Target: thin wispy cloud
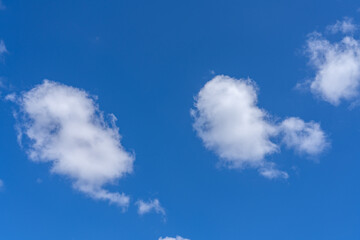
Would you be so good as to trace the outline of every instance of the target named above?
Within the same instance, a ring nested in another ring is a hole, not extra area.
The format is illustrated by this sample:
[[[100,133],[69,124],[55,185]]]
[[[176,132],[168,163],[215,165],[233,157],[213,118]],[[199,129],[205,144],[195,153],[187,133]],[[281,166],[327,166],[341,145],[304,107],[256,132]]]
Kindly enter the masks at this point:
[[[6,8],[6,6],[4,5],[2,0],[0,0],[0,10],[5,10]]]
[[[88,93],[83,90],[46,80],[43,83],[13,99],[18,105],[20,109],[17,113],[18,127],[29,157],[33,162],[51,162],[51,172],[65,176],[71,179],[75,189],[95,199],[106,200],[124,208],[129,205],[129,197],[122,193],[108,191],[103,186],[113,183],[132,171],[134,158],[133,154],[126,151],[120,142],[121,137],[115,124],[116,118],[110,114],[111,122],[107,123],[103,114],[99,109],[94,99]]]
[[[2,40],[0,40],[0,59],[3,59],[4,54],[8,52],[4,41]]]
[[[147,201],[140,200],[136,202],[136,204],[138,207],[138,213],[139,215],[143,215],[152,212],[156,212],[154,213],[160,214],[164,216],[166,215],[165,209],[162,207],[158,199],[155,199]]]
[[[324,37],[323,34],[316,32],[309,35],[306,45],[306,52],[309,59],[309,64],[315,71],[315,75],[309,82],[309,86],[312,93],[316,96],[336,106],[340,104],[343,101],[357,101],[359,96],[360,74],[360,42],[351,34],[357,27],[351,23],[340,22],[330,27],[330,28],[345,34],[340,41],[331,41]]]
[[[271,116],[264,110],[257,106],[257,88],[254,82],[249,79],[235,79],[224,75],[220,75],[215,77],[210,81],[205,84],[196,97],[194,107],[191,111],[194,121],[193,126],[199,136],[203,141],[205,146],[216,153],[220,158],[223,164],[230,168],[256,168],[262,176],[269,178],[288,178],[288,173],[278,170],[275,163],[266,160],[266,156],[280,152],[280,148],[282,144],[294,149],[298,152],[310,155],[317,155],[324,149],[327,144],[325,135],[320,128],[320,125],[314,122],[306,123],[302,120],[298,118],[290,118],[286,119],[281,123],[277,123],[271,120]],[[309,143],[315,143],[319,151],[314,151],[309,145]],[[311,140],[314,136],[319,137],[315,140]]]
[[[177,237],[165,237],[163,238],[161,237],[157,240],[189,240],[191,239],[184,238],[180,236],[175,236]]]
[[[3,189],[4,185],[3,181],[0,179],[0,191]]]
[[[333,25],[331,25],[327,26],[327,30],[333,34],[340,33],[338,32],[345,34],[351,34],[358,30],[358,25],[354,24],[352,18],[345,18],[341,21],[337,20],[337,22]]]

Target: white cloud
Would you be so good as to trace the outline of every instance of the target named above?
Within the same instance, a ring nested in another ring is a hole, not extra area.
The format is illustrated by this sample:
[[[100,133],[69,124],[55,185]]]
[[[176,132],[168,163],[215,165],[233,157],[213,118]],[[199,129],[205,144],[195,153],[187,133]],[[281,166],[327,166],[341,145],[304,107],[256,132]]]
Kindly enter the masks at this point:
[[[284,120],[280,126],[282,131],[284,135],[283,137],[283,141],[287,147],[292,148],[301,153],[305,153],[311,155],[317,155],[324,151],[324,150],[328,145],[325,134],[321,129],[319,124],[314,122],[310,122],[306,123],[301,119],[292,117]]]
[[[172,237],[167,237],[163,238],[161,237],[157,240],[189,240],[191,239],[187,239],[179,236],[174,237],[176,238]]]
[[[194,121],[193,127],[208,149],[213,150],[229,168],[242,168],[249,167],[258,169],[260,174],[268,178],[288,178],[287,173],[276,169],[275,164],[266,160],[266,156],[276,153],[280,151],[280,145],[275,142],[277,136],[284,136],[284,140],[288,147],[294,148],[299,152],[306,152],[310,155],[314,153],[309,150],[310,147],[306,148],[308,140],[307,134],[312,136],[312,128],[313,124],[317,126],[316,130],[322,132],[319,126],[314,123],[299,122],[303,124],[294,129],[285,128],[291,120],[287,119],[284,124],[272,122],[268,113],[257,106],[257,92],[255,84],[249,79],[236,79],[222,75],[214,77],[211,81],[207,82],[198,94],[194,106],[196,108],[191,110]],[[325,138],[321,139],[326,142]]]
[[[340,42],[331,42],[318,33],[314,33],[309,36],[307,42],[306,51],[309,57],[309,63],[316,71],[315,76],[310,82],[310,86],[312,93],[318,96],[324,100],[334,105],[338,105],[343,100],[355,100],[359,95],[360,73],[360,42],[352,36],[345,36]]]
[[[329,31],[334,34],[340,32],[344,34],[350,33],[354,33],[358,28],[358,26],[353,23],[353,19],[349,18],[345,18],[341,21],[337,20],[337,22],[333,25],[328,26],[327,29]]]
[[[142,200],[137,201],[136,204],[138,207],[138,214],[142,215],[150,212],[153,211],[159,214],[166,215],[164,208],[160,205],[160,203],[158,199],[154,199],[147,202],[145,202]]]
[[[7,49],[5,44],[3,40],[0,40],[0,55],[4,55],[2,54],[7,53]]]
[[[134,156],[124,150],[120,142],[121,137],[115,124],[116,119],[112,114],[112,122],[110,127],[106,122],[102,113],[93,99],[85,91],[51,81],[45,80],[42,84],[23,94],[16,100],[20,107],[20,112],[18,116],[20,134],[28,138],[29,146],[27,153],[31,160],[38,162],[52,162],[51,172],[66,176],[73,180],[73,187],[95,199],[106,200],[117,205],[125,207],[129,205],[129,197],[122,193],[110,192],[103,188],[105,184],[113,183],[132,171]]]
[[[258,169],[259,174],[266,178],[270,179],[274,179],[279,178],[287,179],[289,176],[287,172],[283,171],[277,169],[275,164],[271,162],[267,162],[263,164],[263,166]]]
[[[269,120],[266,112],[256,106],[257,102],[257,96],[255,84],[250,80],[237,80],[226,76],[220,75],[215,77],[210,81],[205,84],[198,94],[192,114],[195,120],[194,127],[198,134],[203,140],[207,148],[214,150],[220,157],[233,167],[241,167],[245,165],[257,166],[261,165],[265,156],[278,151],[278,147],[269,139],[277,134],[277,130]]]
[[[3,188],[4,184],[2,180],[0,178],[0,190]]]

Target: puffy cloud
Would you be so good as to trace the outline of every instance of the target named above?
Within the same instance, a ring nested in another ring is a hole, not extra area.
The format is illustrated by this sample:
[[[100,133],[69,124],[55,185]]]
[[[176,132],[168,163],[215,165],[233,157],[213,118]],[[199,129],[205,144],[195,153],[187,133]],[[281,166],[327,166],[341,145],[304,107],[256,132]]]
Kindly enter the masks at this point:
[[[355,100],[359,95],[360,73],[360,46],[359,41],[352,36],[345,36],[338,42],[331,42],[325,38],[319,33],[313,33],[308,37],[306,48],[306,52],[308,53],[310,65],[315,69],[315,77],[310,82],[310,88],[313,94],[334,105],[338,105],[343,100]]]
[[[349,18],[345,18],[341,21],[337,20],[337,22],[333,25],[331,25],[327,27],[328,31],[329,31],[334,34],[340,32],[344,34],[350,33],[354,33],[358,28],[358,26],[353,23],[353,19]]]
[[[160,205],[160,203],[158,199],[154,199],[147,202],[145,202],[142,200],[137,201],[136,204],[138,207],[138,214],[142,215],[150,212],[153,211],[159,214],[166,215],[164,208]]]
[[[174,237],[176,238],[172,237],[167,237],[163,238],[161,237],[157,240],[189,240],[191,239],[187,239],[179,236]]]
[[[284,120],[281,124],[280,127],[284,135],[283,137],[283,141],[287,147],[292,148],[299,152],[305,153],[311,155],[316,155],[321,153],[328,145],[325,134],[321,129],[319,124],[314,122],[310,122],[306,123],[301,119],[292,117]]]
[[[233,167],[241,167],[244,165],[258,166],[262,164],[264,156],[278,151],[278,147],[269,139],[277,134],[277,130],[269,120],[268,115],[265,111],[257,107],[257,96],[255,84],[250,80],[236,80],[227,76],[220,75],[215,77],[204,86],[198,94],[195,104],[195,110],[192,110],[192,114],[195,119],[194,127],[200,137],[204,142],[207,148],[214,150],[220,157]]]
[[[28,155],[31,160],[38,162],[51,162],[51,172],[66,176],[73,180],[73,187],[95,199],[106,200],[117,205],[125,207],[129,204],[129,197],[122,193],[110,192],[104,189],[104,185],[114,182],[132,171],[134,156],[126,151],[120,143],[121,137],[115,124],[116,118],[111,114],[111,127],[105,120],[94,99],[89,94],[82,90],[47,80],[22,95],[15,101],[19,104],[20,110],[18,116],[20,135],[28,137]]]
[[[294,118],[285,119],[282,124],[272,121],[268,113],[257,106],[257,90],[254,82],[249,79],[235,79],[224,75],[220,75],[207,82],[197,95],[194,107],[191,111],[194,121],[193,127],[208,149],[213,150],[229,168],[243,168],[248,167],[257,168],[260,174],[268,178],[287,178],[288,174],[277,169],[274,163],[266,160],[266,156],[276,153],[280,151],[280,144],[275,142],[280,138],[284,139],[279,143],[284,142],[288,147],[293,148],[300,153],[304,152],[310,155],[317,154],[322,150],[314,151],[308,144],[312,141],[308,139],[315,136],[319,137],[314,141],[319,145],[325,145],[326,141],[325,135],[320,128],[320,126],[314,122],[306,123],[300,119]]]

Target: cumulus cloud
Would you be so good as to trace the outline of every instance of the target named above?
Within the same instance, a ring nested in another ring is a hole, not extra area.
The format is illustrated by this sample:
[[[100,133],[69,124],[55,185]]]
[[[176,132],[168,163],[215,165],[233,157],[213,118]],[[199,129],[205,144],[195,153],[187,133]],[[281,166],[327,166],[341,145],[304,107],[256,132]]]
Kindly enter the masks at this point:
[[[138,214],[143,215],[150,212],[154,211],[156,213],[161,214],[165,217],[166,213],[164,209],[161,205],[158,199],[154,199],[147,202],[146,202],[142,200],[137,201],[136,204],[138,207]]]
[[[255,83],[249,79],[235,79],[224,75],[214,76],[214,78],[205,84],[196,97],[194,107],[191,111],[194,121],[193,127],[208,149],[212,150],[219,156],[223,163],[230,168],[244,168],[246,167],[257,168],[260,174],[268,178],[287,178],[288,174],[277,169],[275,163],[266,160],[266,156],[279,152],[281,143],[283,141],[288,147],[296,149],[300,153],[304,152],[311,155],[317,153],[308,147],[309,138],[318,135],[317,131],[321,132],[323,137],[318,139],[318,144],[326,144],[326,139],[319,125],[315,123],[306,123],[301,120],[296,118],[301,122],[293,121],[295,118],[285,119],[283,123],[277,123],[271,120],[271,116],[264,110],[257,106],[257,89]],[[279,137],[284,139],[280,143],[275,142]],[[289,126],[291,122],[296,126]]]
[[[344,36],[339,42],[332,42],[327,39],[320,33],[314,33],[309,35],[306,46],[306,51],[308,55],[310,64],[315,70],[315,77],[310,82],[310,88],[313,94],[334,105],[339,105],[342,100],[351,101],[359,97],[360,71],[360,42],[351,35]],[[350,32],[351,27],[342,27],[342,32],[346,33]]]
[[[353,23],[353,19],[349,18],[345,18],[341,21],[337,20],[337,22],[333,25],[329,25],[327,28],[327,30],[334,34],[339,32],[344,34],[353,33],[358,29],[358,26]]]
[[[264,156],[278,151],[278,147],[269,139],[277,134],[277,130],[269,120],[268,115],[265,111],[257,107],[257,96],[255,84],[250,80],[236,80],[227,76],[220,75],[215,77],[204,86],[198,94],[192,114],[195,118],[194,127],[200,137],[208,148],[215,150],[220,157],[224,159],[233,167],[241,167],[245,164],[256,166],[261,165]]]
[[[157,240],[189,240],[191,239],[187,239],[180,236],[176,236],[175,238],[173,237],[167,237],[163,238],[161,237]]]
[[[280,127],[283,133],[283,141],[287,147],[292,148],[299,152],[304,153],[311,155],[317,155],[324,151],[324,150],[328,145],[325,134],[321,129],[319,124],[315,122],[310,122],[306,123],[301,119],[292,117],[286,119],[281,123]]]
[[[103,187],[107,184],[112,183],[132,171],[134,156],[126,151],[120,143],[121,137],[115,124],[116,118],[111,114],[111,125],[106,122],[94,99],[89,94],[82,90],[51,81],[46,80],[41,84],[19,96],[15,101],[19,106],[18,118],[20,135],[26,137],[28,148],[27,153],[30,159],[37,162],[51,162],[51,172],[66,176],[73,180],[73,187],[95,199],[105,200],[123,207],[129,206],[129,197],[122,193],[110,192]]]

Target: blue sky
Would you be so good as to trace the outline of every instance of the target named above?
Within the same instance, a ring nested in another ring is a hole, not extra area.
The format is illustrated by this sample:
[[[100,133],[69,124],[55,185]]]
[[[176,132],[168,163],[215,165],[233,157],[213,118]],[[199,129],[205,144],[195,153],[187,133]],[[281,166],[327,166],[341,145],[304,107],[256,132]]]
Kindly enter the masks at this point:
[[[1,102],[0,107],[0,238],[8,240],[23,239],[126,240],[137,239],[203,239],[210,240],[229,239],[356,240],[360,238],[359,142],[360,134],[359,120],[360,49],[359,44],[360,5],[358,1],[209,1],[37,1],[3,0],[0,12],[0,38],[6,49],[0,47]],[[117,117],[116,127],[112,122],[110,113]],[[18,144],[19,133],[24,135]]]

